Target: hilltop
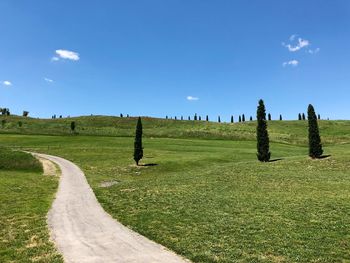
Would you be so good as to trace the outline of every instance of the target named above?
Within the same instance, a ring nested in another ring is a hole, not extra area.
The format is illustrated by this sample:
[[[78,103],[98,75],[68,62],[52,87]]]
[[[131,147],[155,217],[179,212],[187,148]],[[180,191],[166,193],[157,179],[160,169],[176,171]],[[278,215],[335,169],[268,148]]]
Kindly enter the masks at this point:
[[[16,116],[0,116],[0,121],[2,125],[0,128],[0,133],[24,134],[59,135],[71,135],[70,124],[72,121],[76,121],[77,131],[79,135],[130,137],[134,136],[136,121],[136,117],[92,116],[84,116],[68,118],[54,119],[44,119]],[[143,117],[144,137],[165,138],[181,138],[247,140],[255,140],[256,121],[251,121],[236,123],[223,123],[200,121],[177,120]],[[268,121],[268,127],[271,141],[283,143],[302,144],[307,144],[307,121]],[[321,120],[319,123],[323,143],[327,144],[342,143],[350,143],[350,121],[335,121]]]

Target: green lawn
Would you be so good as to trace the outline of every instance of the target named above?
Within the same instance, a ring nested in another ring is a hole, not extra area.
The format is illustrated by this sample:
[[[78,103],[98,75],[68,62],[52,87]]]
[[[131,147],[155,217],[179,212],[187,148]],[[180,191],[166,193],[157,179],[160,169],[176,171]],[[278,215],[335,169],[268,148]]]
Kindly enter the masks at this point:
[[[281,160],[269,163],[259,163],[256,159],[255,141],[154,138],[144,138],[145,156],[142,163],[158,165],[154,166],[137,167],[132,163],[133,137],[74,136],[0,135],[0,142],[4,145],[21,147],[64,157],[77,163],[84,171],[97,197],[107,212],[127,226],[196,262],[350,262],[350,174],[349,169],[350,145],[346,139],[346,129],[341,131],[327,130],[328,138],[334,137],[333,141],[347,143],[329,144],[325,149],[325,153],[333,156],[320,160],[310,160],[307,156],[307,148],[297,140],[292,144],[279,143],[275,142],[271,144],[272,158]],[[100,183],[109,181],[119,182],[111,187],[101,187]],[[341,133],[337,138],[330,134]]]
[[[70,126],[71,121],[76,121],[76,131],[81,135],[130,137],[134,136],[136,122],[137,118],[123,118],[108,116],[86,116],[70,118],[54,119],[39,119],[15,116],[4,116],[0,115],[0,124],[5,121],[4,125],[0,125],[0,133],[11,134],[31,134],[54,135],[71,135]],[[256,121],[241,123],[222,123],[199,121],[191,121],[169,120],[144,117],[143,122],[144,133],[145,137],[164,138],[204,139],[245,140],[251,141],[256,139]],[[268,121],[270,139],[275,142],[297,144],[307,144],[307,121]],[[329,121],[324,120],[319,121],[322,138],[324,143],[329,144],[348,142],[350,141],[350,121]],[[22,126],[18,125],[21,121]]]
[[[42,175],[42,168],[39,162],[30,155],[22,152],[13,152],[7,149],[0,148],[0,247],[0,262],[63,262],[61,256],[59,255],[50,241],[46,221],[46,215],[49,209],[58,185],[58,178],[46,176]]]

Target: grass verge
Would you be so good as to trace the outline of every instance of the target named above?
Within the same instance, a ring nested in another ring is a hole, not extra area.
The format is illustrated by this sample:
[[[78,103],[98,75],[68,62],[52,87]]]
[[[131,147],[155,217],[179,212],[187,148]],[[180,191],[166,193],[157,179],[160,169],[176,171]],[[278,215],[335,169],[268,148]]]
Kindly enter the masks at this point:
[[[46,222],[46,215],[52,203],[58,184],[58,178],[53,176],[42,176],[42,168],[39,162],[29,154],[21,152],[15,152],[4,148],[0,148],[0,232],[0,262],[63,262],[62,258],[57,252],[53,244],[49,240],[49,234]]]

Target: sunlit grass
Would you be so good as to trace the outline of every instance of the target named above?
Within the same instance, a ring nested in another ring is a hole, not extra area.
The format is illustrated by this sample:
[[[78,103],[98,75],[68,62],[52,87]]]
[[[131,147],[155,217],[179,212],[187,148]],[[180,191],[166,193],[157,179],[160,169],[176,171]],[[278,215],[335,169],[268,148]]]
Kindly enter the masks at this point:
[[[49,240],[49,234],[46,222],[46,215],[49,209],[58,185],[58,178],[55,177],[43,176],[41,164],[29,154],[19,152],[15,152],[1,148],[0,151],[0,262],[63,262],[61,257],[57,252],[53,244]]]
[[[132,158],[133,138],[81,136],[36,136],[2,135],[0,139],[3,144],[20,146],[38,151],[62,156],[75,162],[83,169],[97,197],[107,212],[129,227],[187,257],[196,262],[338,262],[350,259],[349,238],[350,212],[350,180],[349,165],[350,144],[342,144],[325,147],[325,153],[333,156],[320,160],[312,160],[307,157],[307,147],[277,143],[271,143],[272,158],[281,160],[269,163],[259,163],[256,159],[255,141],[144,138],[145,156],[142,162],[159,164],[155,166],[135,167]],[[101,187],[101,182],[118,182],[110,187]]]

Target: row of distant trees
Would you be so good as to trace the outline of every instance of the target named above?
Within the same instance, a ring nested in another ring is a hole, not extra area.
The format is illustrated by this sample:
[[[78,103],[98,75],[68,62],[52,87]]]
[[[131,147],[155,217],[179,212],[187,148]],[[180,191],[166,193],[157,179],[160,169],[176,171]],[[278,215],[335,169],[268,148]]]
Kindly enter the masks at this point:
[[[9,108],[0,108],[0,113],[7,116],[11,115]],[[238,116],[238,122],[245,122],[246,120],[245,114],[243,114]],[[195,121],[201,121],[202,119],[203,118],[199,115],[195,114],[192,119]],[[298,120],[306,120],[305,114],[303,113],[299,113],[298,116]],[[52,119],[63,118],[63,116],[59,114],[58,118],[55,114],[51,116]],[[29,116],[29,111],[23,111],[22,116],[27,117]],[[270,113],[268,113],[267,118],[267,120],[271,121],[272,117]],[[230,120],[231,123],[234,123],[234,117],[235,116],[231,115]],[[217,120],[220,124],[221,120],[220,114],[217,119]],[[283,120],[282,114],[280,114],[278,120]],[[209,121],[209,116],[207,115],[206,114],[205,121]],[[182,116],[178,119],[180,120],[184,120],[186,119]],[[249,120],[249,121],[253,121],[253,117],[251,116],[250,115]],[[320,114],[318,114],[317,119],[321,120]],[[173,119],[173,117],[169,117],[167,116],[164,118],[169,119]],[[188,116],[187,120],[191,120],[191,116]],[[131,116],[127,113],[126,117],[128,118]],[[178,120],[177,115],[176,117],[175,115],[174,120]],[[121,113],[120,116],[122,118],[125,116]]]
[[[57,119],[57,117],[55,113],[53,116],[52,114],[52,119]],[[60,119],[64,117],[61,115],[60,114],[58,118],[60,118]]]
[[[0,108],[0,112],[2,116],[3,115],[10,116],[11,115],[10,110],[9,108]],[[29,116],[29,111],[23,111],[22,116],[26,117]]]
[[[298,115],[298,120],[306,120],[305,115],[304,113],[301,114],[300,112]],[[317,119],[320,120],[321,119],[320,114],[317,114]]]
[[[201,120],[209,121],[209,117],[207,114],[204,119],[199,115],[195,114],[192,119],[192,120],[197,121],[203,121]],[[238,122],[245,122],[246,120],[245,114],[243,114],[238,116]],[[184,120],[186,119],[182,116],[179,119],[177,116],[173,117],[175,118],[166,116],[165,119]],[[299,113],[298,116],[298,120],[304,120],[306,119],[304,113]],[[269,112],[267,115],[267,120],[270,121],[272,120],[272,116]],[[234,123],[234,117],[235,116],[231,115],[230,120],[231,123]],[[221,123],[221,119],[220,114],[217,118],[217,122]],[[278,120],[282,121],[283,119],[282,114],[280,114]],[[249,121],[253,121],[253,117],[251,115],[249,118]],[[191,120],[191,116],[189,116],[188,115],[187,120]],[[317,118],[320,119],[320,115],[319,113]]]

